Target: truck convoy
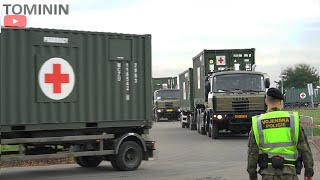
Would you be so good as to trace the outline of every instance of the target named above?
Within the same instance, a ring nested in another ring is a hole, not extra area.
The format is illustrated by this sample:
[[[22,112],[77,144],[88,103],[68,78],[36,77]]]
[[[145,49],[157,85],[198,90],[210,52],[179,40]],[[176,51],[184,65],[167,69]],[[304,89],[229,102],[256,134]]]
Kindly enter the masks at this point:
[[[179,74],[180,97],[181,111],[181,122],[182,128],[188,127],[192,130],[196,130],[201,134],[206,134],[214,139],[218,138],[222,130],[230,131],[234,134],[247,133],[251,130],[251,120],[252,116],[266,112],[266,106],[264,102],[265,93],[270,84],[270,80],[266,74],[255,71],[255,49],[231,49],[229,50],[204,50],[193,58],[193,67]]]
[[[26,29],[2,28],[0,47],[1,86],[0,93],[1,102],[0,107],[1,145],[16,145],[20,147],[20,151],[16,150],[1,152],[0,161],[43,159],[74,157],[76,163],[83,167],[96,167],[104,160],[110,161],[115,169],[128,171],[137,169],[140,165],[142,160],[148,160],[153,157],[155,142],[149,137],[149,132],[152,127],[152,119],[151,108],[152,104],[151,87],[151,35],[141,35],[95,32],[89,32],[31,28]]]
[[[179,95],[179,91],[177,88],[177,77],[164,77],[162,78],[154,78],[152,79],[153,89],[153,117],[155,122],[160,121],[161,118],[166,118],[169,120],[178,120],[180,116],[180,106]]]

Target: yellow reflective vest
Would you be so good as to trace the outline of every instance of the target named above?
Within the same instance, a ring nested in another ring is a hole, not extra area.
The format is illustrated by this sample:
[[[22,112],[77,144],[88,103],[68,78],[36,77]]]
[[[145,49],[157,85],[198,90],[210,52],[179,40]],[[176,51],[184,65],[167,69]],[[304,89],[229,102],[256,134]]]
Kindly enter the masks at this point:
[[[297,150],[297,146],[299,133],[299,116],[297,112],[279,111],[274,111],[252,117],[252,127],[255,138],[261,154],[263,153],[267,153],[269,158],[271,158],[278,155],[283,157],[286,161],[296,161],[298,156]]]

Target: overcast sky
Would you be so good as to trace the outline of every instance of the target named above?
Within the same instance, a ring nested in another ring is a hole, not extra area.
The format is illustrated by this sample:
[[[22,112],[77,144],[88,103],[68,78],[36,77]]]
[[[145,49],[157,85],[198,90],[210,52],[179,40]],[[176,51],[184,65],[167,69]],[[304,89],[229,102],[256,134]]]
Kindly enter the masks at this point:
[[[2,0],[0,3],[40,4],[47,3],[70,4],[70,14],[66,16],[28,16],[28,27],[36,27],[83,30],[141,34],[152,34],[153,77],[174,76],[192,66],[192,58],[204,49],[252,48],[256,48],[256,58],[257,70],[268,73],[272,77],[271,81],[278,80],[281,70],[298,63],[306,63],[320,69],[320,0],[241,0],[139,0],[33,0]]]

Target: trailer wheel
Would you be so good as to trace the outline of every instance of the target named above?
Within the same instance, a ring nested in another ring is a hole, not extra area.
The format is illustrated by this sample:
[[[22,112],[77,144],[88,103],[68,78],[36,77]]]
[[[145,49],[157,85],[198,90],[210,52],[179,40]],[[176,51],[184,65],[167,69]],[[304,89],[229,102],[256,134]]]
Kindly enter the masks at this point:
[[[210,123],[211,134],[211,138],[214,139],[218,139],[219,134],[219,130],[217,125],[215,124],[217,123]]]
[[[110,162],[113,168],[117,170],[119,170],[120,169],[118,165],[117,164],[115,157],[114,156],[110,158]]]
[[[75,157],[74,159],[77,164],[82,167],[91,168],[99,166],[103,160],[102,157],[92,156],[85,156],[81,157]]]
[[[159,117],[158,113],[156,111],[154,115],[155,119],[154,117],[155,122],[158,122],[160,118]]]
[[[142,150],[140,146],[135,142],[131,141],[125,141],[127,142],[123,142],[120,146],[119,151],[117,155],[115,155],[116,164],[119,169],[125,171],[131,171],[136,169],[140,166],[142,159]]]

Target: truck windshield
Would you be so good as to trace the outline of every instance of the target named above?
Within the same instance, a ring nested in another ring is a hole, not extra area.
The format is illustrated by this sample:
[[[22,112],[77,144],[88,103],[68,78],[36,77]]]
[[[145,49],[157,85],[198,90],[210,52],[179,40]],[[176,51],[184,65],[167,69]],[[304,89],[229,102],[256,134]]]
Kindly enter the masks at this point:
[[[263,91],[265,90],[264,83],[264,79],[262,75],[254,74],[227,74],[223,75],[219,75],[214,77],[213,82],[213,91],[216,92],[224,92],[228,91],[230,92],[235,91],[239,91],[250,92],[248,91],[257,92]]]
[[[162,91],[158,91],[156,94],[156,98],[159,99],[179,99],[179,90],[160,90]]]

